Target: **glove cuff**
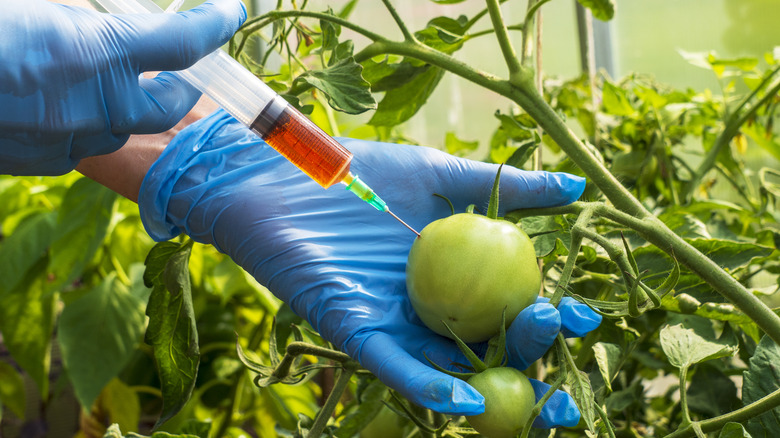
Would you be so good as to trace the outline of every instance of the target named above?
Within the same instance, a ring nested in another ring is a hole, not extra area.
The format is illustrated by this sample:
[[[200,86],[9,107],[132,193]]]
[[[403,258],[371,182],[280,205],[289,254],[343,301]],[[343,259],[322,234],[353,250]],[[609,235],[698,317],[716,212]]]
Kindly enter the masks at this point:
[[[145,176],[140,189],[138,201],[141,220],[146,231],[155,241],[166,241],[180,235],[183,231],[169,215],[169,202],[174,191],[174,187],[187,168],[186,164],[213,135],[215,131],[231,120],[227,113],[220,109],[203,119],[198,123],[190,125],[174,137],[151,167]]]

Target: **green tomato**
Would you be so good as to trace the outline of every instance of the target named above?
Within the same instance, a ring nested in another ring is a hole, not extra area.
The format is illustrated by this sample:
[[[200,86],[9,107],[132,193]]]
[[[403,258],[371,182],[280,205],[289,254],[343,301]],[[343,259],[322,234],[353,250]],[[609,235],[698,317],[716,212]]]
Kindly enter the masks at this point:
[[[513,438],[520,432],[528,420],[535,403],[535,396],[533,388],[528,379],[523,373],[513,368],[502,367],[498,368],[490,368],[469,378],[467,382],[485,397],[485,412],[479,415],[466,417],[470,425],[481,434],[489,438]]]
[[[442,321],[446,322],[456,335],[465,342],[484,342],[500,330],[502,312],[506,308],[506,322],[511,322],[520,311],[535,301],[541,286],[541,275],[537,262],[534,246],[526,233],[508,221],[491,219],[481,215],[462,213],[435,221],[426,226],[412,246],[407,263],[407,290],[413,307],[423,322],[434,332],[451,338]]]

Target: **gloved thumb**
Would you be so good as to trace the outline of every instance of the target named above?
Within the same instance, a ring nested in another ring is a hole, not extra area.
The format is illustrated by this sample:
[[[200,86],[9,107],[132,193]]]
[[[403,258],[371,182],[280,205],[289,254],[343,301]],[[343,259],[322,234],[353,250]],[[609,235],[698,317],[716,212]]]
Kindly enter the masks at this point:
[[[161,132],[171,128],[187,114],[197,102],[202,93],[175,73],[162,72],[152,79],[144,78],[140,80],[140,92],[144,94],[143,98],[147,103],[145,112],[132,121],[133,126],[123,128],[131,128],[133,133],[143,134]]]
[[[151,71],[173,71],[186,69],[203,57],[225,44],[247,18],[246,8],[240,0],[212,0],[187,11],[176,13],[136,14],[121,15],[117,16],[125,25],[126,33],[122,35],[124,48],[142,72]]]

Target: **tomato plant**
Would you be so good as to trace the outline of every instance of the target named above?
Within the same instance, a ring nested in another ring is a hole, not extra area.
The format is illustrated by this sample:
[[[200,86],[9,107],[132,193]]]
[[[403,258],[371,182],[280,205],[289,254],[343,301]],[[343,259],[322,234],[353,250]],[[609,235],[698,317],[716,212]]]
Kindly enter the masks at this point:
[[[365,2],[333,2],[333,9],[312,11],[309,2],[278,2],[278,9],[251,17],[230,44],[229,51],[330,133],[359,138],[414,143],[405,125],[429,105],[445,76],[461,79],[489,95],[488,123],[480,124],[488,142],[463,141],[453,129],[425,124],[443,140],[437,146],[454,153],[528,169],[564,171],[586,176],[589,183],[582,201],[564,207],[510,212],[504,218],[519,223],[530,236],[542,265],[542,292],[555,305],[565,294],[590,305],[606,317],[599,329],[578,340],[562,340],[526,373],[537,379],[562,381],[581,409],[581,424],[549,432],[556,437],[681,437],[780,436],[780,402],[778,288],[780,284],[779,139],[777,131],[780,54],[768,46],[764,57],[721,57],[714,53],[680,53],[693,69],[707,68],[717,89],[677,88],[639,72],[612,78],[591,68],[565,79],[540,75],[536,25],[548,2],[531,0],[519,18],[507,23],[500,0],[480,2],[431,1],[442,13],[416,29],[409,26],[416,11],[397,9],[392,1],[383,0],[382,20],[398,28],[381,35],[374,22],[350,18]],[[154,426],[175,436],[224,437],[243,433],[266,437],[357,436],[390,400],[393,414],[409,422],[407,433],[425,437],[473,435],[465,420],[422,411],[402,400],[324,342],[268,291],[216,250],[181,239],[155,246],[143,231],[136,206],[74,173],[57,178],[0,178],[0,434],[13,438],[48,428],[72,435],[117,437],[132,431],[151,436]],[[612,19],[614,2],[579,1],[601,20]],[[490,56],[463,48],[493,38]],[[500,59],[505,65],[493,72],[483,70],[482,58]],[[381,14],[376,2],[370,3],[372,21]],[[241,349],[237,352],[228,334],[236,332]],[[166,301],[171,284],[179,293]],[[371,94],[355,86],[370,83]]]
[[[450,336],[441,321],[446,322],[457,336],[467,342],[485,341],[499,332],[500,319],[496,317],[506,308],[508,321],[513,320],[521,310],[534,302],[540,290],[541,278],[533,245],[528,236],[515,224],[472,213],[461,213],[435,221],[425,227],[411,249],[407,266],[407,288],[413,307],[424,323],[434,331],[445,336]]]

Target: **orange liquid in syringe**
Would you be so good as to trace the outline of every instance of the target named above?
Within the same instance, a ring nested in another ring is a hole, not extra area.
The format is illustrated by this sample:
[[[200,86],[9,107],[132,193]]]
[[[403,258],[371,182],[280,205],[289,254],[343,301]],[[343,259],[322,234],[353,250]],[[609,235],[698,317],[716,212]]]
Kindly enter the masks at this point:
[[[266,142],[315,181],[325,188],[341,181],[348,173],[352,154],[345,148],[325,133],[305,116],[285,102],[285,106],[279,115],[272,120],[264,110],[251,126]]]

